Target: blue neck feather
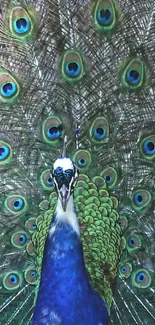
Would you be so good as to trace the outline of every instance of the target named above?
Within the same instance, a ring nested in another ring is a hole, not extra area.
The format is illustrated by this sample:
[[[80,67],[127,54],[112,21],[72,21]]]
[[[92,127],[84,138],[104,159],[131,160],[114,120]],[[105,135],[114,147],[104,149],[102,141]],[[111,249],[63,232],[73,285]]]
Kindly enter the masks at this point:
[[[104,302],[91,286],[84,262],[82,247],[79,235],[75,231],[69,223],[62,221],[57,221],[57,216],[55,216],[50,228],[55,230],[48,234],[46,241],[43,260],[40,286],[33,319],[33,325],[49,324],[56,325],[62,324],[63,325],[108,325],[108,313]]]

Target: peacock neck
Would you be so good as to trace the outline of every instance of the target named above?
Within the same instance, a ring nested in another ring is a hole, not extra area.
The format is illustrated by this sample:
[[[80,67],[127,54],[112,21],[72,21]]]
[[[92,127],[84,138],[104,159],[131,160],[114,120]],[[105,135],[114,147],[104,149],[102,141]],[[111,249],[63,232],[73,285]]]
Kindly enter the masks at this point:
[[[45,292],[49,292],[50,295],[54,293],[61,296],[66,295],[66,292],[70,291],[75,299],[75,290],[76,292],[78,287],[82,289],[84,295],[85,288],[87,293],[91,288],[84,262],[83,252],[81,243],[80,239],[79,228],[77,217],[75,212],[73,200],[73,195],[69,200],[66,211],[64,212],[61,205],[59,198],[57,204],[54,219],[51,224],[48,236],[46,240],[43,258],[41,277],[41,281],[39,293],[38,297]]]
[[[67,204],[66,211],[63,210],[61,202],[59,198],[58,197],[57,203],[55,217],[57,223],[65,223],[69,224],[78,235],[80,235],[80,230],[78,221],[77,216],[75,210],[74,204],[73,195],[71,195]],[[54,225],[51,225],[51,227],[50,231],[52,231],[52,226]]]
[[[60,317],[63,321],[63,325],[92,325],[100,324],[107,325],[108,314],[106,306],[102,300],[92,288],[89,279],[85,266],[82,247],[79,232],[79,227],[73,203],[73,197],[71,197],[69,201],[65,212],[62,210],[60,201],[58,199],[55,215],[50,227],[49,233],[46,240],[44,251],[41,276],[39,291],[37,299],[33,321],[33,325],[43,324],[37,320],[44,319],[46,324],[62,324],[61,322],[49,321],[49,317]],[[106,321],[98,323],[100,319],[104,319]],[[99,308],[100,313],[96,313],[96,308]],[[84,309],[80,308],[85,305]]]

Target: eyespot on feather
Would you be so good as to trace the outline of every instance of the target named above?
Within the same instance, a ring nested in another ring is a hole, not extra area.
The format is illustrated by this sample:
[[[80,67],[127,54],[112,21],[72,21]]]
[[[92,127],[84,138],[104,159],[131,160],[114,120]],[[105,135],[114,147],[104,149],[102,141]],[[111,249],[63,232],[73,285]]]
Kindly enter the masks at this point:
[[[0,68],[0,101],[4,103],[11,104],[12,104],[16,101],[19,96],[21,89],[21,87],[17,79],[8,71],[4,69]]]

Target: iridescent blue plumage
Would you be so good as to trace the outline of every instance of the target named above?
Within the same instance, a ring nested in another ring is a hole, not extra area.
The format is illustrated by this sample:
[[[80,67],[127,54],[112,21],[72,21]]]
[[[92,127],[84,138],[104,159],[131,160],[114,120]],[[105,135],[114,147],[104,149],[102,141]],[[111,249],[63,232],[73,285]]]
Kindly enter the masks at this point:
[[[52,324],[56,323],[52,322],[54,315],[55,313],[60,321],[58,324],[69,325],[108,325],[108,313],[104,302],[94,289],[92,289],[84,263],[82,248],[79,236],[70,225],[60,221],[51,237],[49,233],[46,243],[44,253],[41,282],[32,325]],[[54,227],[55,223],[54,221],[50,227]]]
[[[60,158],[55,162],[52,174],[58,193],[58,198],[56,210],[53,220],[50,227],[44,250],[41,277],[40,286],[35,309],[33,321],[32,325],[53,324],[57,324],[54,319],[56,316],[59,324],[68,325],[107,325],[109,316],[105,303],[96,291],[92,287],[85,266],[82,245],[80,239],[79,227],[75,210],[72,193],[77,179],[77,169],[74,163],[68,158]],[[65,208],[61,190],[66,188],[67,194]]]

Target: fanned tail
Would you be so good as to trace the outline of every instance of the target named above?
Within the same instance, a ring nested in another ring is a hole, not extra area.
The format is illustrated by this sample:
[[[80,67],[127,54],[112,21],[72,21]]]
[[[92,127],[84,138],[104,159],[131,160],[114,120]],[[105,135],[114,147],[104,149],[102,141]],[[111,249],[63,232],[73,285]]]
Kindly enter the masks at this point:
[[[17,324],[25,325],[30,324],[39,283],[44,244],[48,229],[55,207],[56,195],[50,173],[51,165],[62,152],[63,140],[66,134],[69,140],[68,153],[78,166],[81,175],[75,193],[75,202],[81,228],[81,235],[87,269],[93,284],[105,300],[110,310],[110,324],[151,325],[155,322],[154,273],[155,260],[154,255],[154,231],[155,227],[154,214],[154,180],[155,134],[154,92],[155,76],[154,59],[155,23],[154,19],[155,5],[154,1],[116,1],[111,0],[89,1],[50,1],[9,1],[5,0],[1,6],[0,35],[0,171],[1,188],[0,193],[0,242],[2,258],[0,272],[0,321],[2,325]]]

